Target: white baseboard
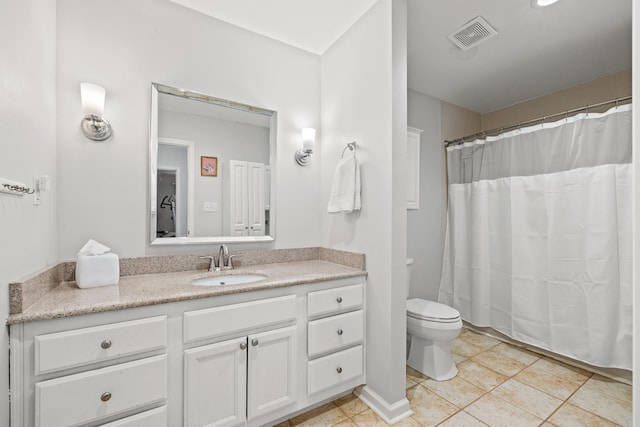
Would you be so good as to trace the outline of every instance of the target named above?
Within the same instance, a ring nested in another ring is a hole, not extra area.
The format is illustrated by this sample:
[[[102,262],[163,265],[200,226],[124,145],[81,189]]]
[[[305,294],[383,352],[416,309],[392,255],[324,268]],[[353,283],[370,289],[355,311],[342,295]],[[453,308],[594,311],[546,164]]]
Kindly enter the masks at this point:
[[[405,398],[404,398],[397,402],[390,404],[387,402],[369,387],[365,385],[362,389],[356,392],[359,398],[366,404],[379,416],[390,425],[398,422],[405,418],[410,417],[413,413],[409,406],[409,401]]]

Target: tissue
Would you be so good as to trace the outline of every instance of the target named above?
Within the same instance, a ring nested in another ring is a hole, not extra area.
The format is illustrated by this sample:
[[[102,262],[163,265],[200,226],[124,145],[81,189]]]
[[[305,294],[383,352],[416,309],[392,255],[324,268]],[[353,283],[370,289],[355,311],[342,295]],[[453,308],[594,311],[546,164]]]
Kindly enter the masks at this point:
[[[119,259],[117,255],[110,252],[110,248],[94,240],[89,240],[80,250],[77,257],[75,278],[79,288],[87,288],[111,285],[117,285],[119,281]]]
[[[106,253],[110,251],[110,248],[92,239],[90,239],[79,251],[78,255],[101,255]]]

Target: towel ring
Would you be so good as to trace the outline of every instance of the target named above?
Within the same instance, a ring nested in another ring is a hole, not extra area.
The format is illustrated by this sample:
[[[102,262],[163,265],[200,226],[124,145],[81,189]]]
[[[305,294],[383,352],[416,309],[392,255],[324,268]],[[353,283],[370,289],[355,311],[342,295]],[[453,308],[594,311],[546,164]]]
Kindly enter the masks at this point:
[[[341,153],[341,158],[344,158],[344,154],[347,149],[348,149],[351,151],[355,151],[356,149],[356,142],[354,141],[352,142],[347,144],[347,145],[343,150],[342,155]]]

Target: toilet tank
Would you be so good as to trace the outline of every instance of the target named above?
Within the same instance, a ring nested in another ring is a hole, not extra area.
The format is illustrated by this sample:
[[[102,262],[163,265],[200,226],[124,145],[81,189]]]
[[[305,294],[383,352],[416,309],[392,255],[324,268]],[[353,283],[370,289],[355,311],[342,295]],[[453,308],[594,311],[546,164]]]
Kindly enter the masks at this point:
[[[411,269],[414,261],[413,258],[408,258],[406,261],[407,270],[406,279],[406,284],[407,298],[409,298],[410,287],[411,277]]]

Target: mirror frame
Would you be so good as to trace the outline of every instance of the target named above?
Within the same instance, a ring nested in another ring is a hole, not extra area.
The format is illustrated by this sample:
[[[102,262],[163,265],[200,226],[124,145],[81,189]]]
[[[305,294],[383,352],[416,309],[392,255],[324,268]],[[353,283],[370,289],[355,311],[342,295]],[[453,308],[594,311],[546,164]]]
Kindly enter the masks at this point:
[[[262,108],[186,90],[176,88],[157,83],[151,83],[150,139],[149,143],[148,186],[149,194],[147,207],[148,233],[148,245],[155,246],[188,245],[226,243],[242,243],[271,242],[275,241],[276,231],[276,188],[275,184],[277,171],[275,167],[276,161],[277,133],[277,112],[272,110]],[[270,188],[269,235],[259,236],[214,236],[192,237],[166,237],[156,238],[157,218],[157,162],[159,137],[158,136],[158,108],[159,94],[171,95],[252,113],[270,116],[269,158],[271,170]]]

